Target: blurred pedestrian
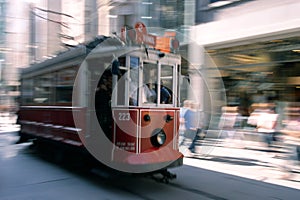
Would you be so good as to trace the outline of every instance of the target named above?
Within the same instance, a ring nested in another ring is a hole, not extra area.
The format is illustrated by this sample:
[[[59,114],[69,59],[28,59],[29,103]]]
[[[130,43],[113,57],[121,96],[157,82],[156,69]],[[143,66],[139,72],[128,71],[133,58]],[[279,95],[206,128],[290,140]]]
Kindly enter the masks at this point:
[[[191,105],[191,109],[190,109],[187,117],[189,117],[191,122],[190,125],[190,129],[193,134],[192,141],[188,149],[193,153],[195,153],[195,149],[196,143],[200,138],[200,135],[203,130],[201,124],[202,124],[200,120],[204,120],[200,118],[199,104],[195,102],[194,101]]]
[[[181,141],[180,145],[183,145],[185,142],[186,138],[190,139],[192,141],[188,148],[193,154],[195,151],[195,144],[198,139],[197,132],[198,134],[199,128],[198,126],[199,122],[199,117],[198,104],[195,102],[188,101],[190,102],[186,102],[186,106],[184,112],[182,116],[184,120],[184,124],[185,128],[183,140]],[[188,106],[189,104],[189,108]]]
[[[180,108],[180,118],[182,121],[183,123],[184,121],[184,116],[186,112],[190,107],[191,101],[189,100],[185,100],[183,103],[183,107]]]
[[[184,142],[184,134],[186,130],[185,124],[185,120],[184,116],[187,110],[190,109],[190,105],[191,101],[190,100],[186,100],[183,102],[183,106],[180,109],[180,119],[179,136],[179,146],[181,146]]]
[[[192,119],[191,121],[193,112],[191,110],[192,101],[191,100],[187,100],[184,102],[184,106],[181,110],[181,114],[180,112],[181,117],[181,121],[183,122],[184,129],[184,133],[182,141],[181,140],[180,146],[185,144],[185,143],[186,138],[191,138],[191,134],[193,134],[192,127],[193,120],[192,122]]]
[[[260,114],[260,116],[257,123],[257,130],[259,133],[263,133],[266,144],[270,147],[275,140],[276,142],[277,135],[280,133],[276,132],[277,121],[278,119],[278,115],[275,111],[275,108],[270,108],[264,113]]]

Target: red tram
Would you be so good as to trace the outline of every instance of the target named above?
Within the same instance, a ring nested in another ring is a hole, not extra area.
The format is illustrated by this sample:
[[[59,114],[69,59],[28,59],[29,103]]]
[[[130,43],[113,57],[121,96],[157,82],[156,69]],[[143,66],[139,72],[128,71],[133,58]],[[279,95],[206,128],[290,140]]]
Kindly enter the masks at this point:
[[[98,160],[111,168],[124,172],[133,173],[165,172],[168,168],[182,165],[183,157],[178,148],[179,110],[179,82],[181,59],[180,55],[173,53],[162,52],[154,48],[150,49],[142,45],[126,45],[116,37],[100,37],[87,45],[80,45],[53,58],[37,64],[23,70],[21,76],[21,104],[18,117],[18,122],[21,126],[20,137],[22,141],[30,139],[42,140],[86,150]],[[167,172],[167,178],[171,178]]]

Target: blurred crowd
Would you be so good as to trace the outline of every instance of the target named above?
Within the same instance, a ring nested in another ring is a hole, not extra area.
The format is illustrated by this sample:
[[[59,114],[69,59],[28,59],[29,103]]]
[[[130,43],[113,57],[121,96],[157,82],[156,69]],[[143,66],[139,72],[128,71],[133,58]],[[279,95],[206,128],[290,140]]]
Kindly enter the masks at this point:
[[[296,162],[300,167],[300,107],[300,103],[253,103],[249,108],[249,115],[245,116],[241,111],[239,106],[226,106],[222,107],[221,114],[217,129],[221,132],[217,139],[228,139],[231,141],[238,140],[240,141],[249,139],[248,135],[252,134],[252,140],[254,137],[258,141],[268,149],[279,148],[288,150],[290,155],[285,158],[290,162]],[[187,146],[191,153],[195,153],[195,145],[201,146],[207,135],[208,130],[203,129],[201,112],[199,109],[199,104],[190,100],[185,100],[181,109],[180,122],[180,137],[179,146]],[[292,171],[292,169],[288,169],[288,171]]]

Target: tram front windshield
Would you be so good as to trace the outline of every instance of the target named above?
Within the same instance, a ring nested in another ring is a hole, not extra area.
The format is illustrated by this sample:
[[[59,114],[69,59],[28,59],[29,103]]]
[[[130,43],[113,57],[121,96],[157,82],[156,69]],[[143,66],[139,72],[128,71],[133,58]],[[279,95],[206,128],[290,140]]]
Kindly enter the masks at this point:
[[[173,80],[173,66],[165,65],[161,65],[157,63],[143,62],[142,68],[134,66],[130,66],[129,99],[129,105],[132,106],[145,105],[149,106],[153,105],[153,106],[161,104],[173,104],[172,96]]]

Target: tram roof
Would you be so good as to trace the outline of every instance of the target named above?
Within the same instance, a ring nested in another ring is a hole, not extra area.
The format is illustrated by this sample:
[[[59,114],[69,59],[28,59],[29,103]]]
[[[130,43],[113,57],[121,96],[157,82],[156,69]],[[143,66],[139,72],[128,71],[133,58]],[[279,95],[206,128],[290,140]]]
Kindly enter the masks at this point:
[[[54,57],[43,61],[42,62],[33,64],[26,68],[22,69],[22,74],[38,73],[36,72],[41,71],[45,69],[51,68],[53,70],[52,68],[62,68],[68,66],[76,65],[81,63],[82,61],[88,54],[90,52],[98,45],[109,38],[111,37],[101,36],[97,36],[94,40],[87,43],[78,45],[66,51],[60,53]]]
[[[129,52],[135,49],[137,50],[141,48],[137,46],[130,46],[133,48],[127,48],[122,41],[115,37],[97,36],[94,40],[87,43],[76,46],[72,48],[57,55],[57,56],[39,63],[34,64],[28,67],[23,69],[21,73],[24,78],[39,75],[44,73],[51,72],[64,68],[72,66],[80,65],[85,58],[89,55],[89,60],[99,55],[105,56],[106,55],[114,55],[118,56],[127,52]],[[148,49],[149,53],[153,50]]]

